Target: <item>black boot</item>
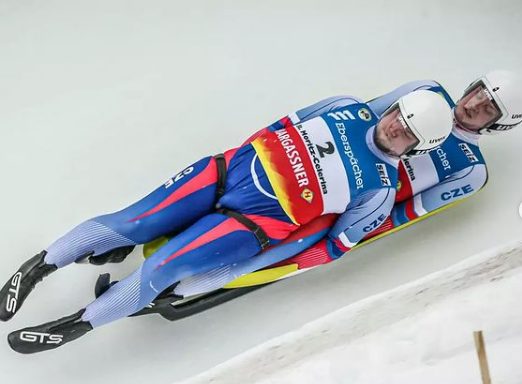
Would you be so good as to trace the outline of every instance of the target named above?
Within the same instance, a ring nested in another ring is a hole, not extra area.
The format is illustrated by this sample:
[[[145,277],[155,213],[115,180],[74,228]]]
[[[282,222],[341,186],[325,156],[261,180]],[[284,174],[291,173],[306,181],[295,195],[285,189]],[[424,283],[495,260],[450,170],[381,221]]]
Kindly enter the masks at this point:
[[[151,314],[159,314],[163,317],[169,319],[165,315],[165,313],[169,313],[173,303],[182,300],[183,296],[175,295],[174,290],[178,283],[176,283],[166,289],[157,297],[150,303],[146,307],[135,313],[130,315],[129,317],[141,316]]]
[[[113,281],[111,282],[109,273],[100,274],[95,284],[94,292],[95,294],[95,298],[97,299],[111,287],[119,281]]]
[[[81,317],[85,309],[83,309],[75,314],[61,319],[34,327],[31,327],[16,331],[8,335],[8,342],[11,348],[15,351],[24,354],[28,354],[40,352],[57,348],[84,335],[93,329],[90,323],[81,321]]]
[[[0,292],[0,320],[7,321],[11,319],[18,311],[29,294],[34,288],[36,284],[51,273],[57,270],[57,266],[53,264],[46,264],[44,259],[47,252],[44,250],[39,254],[26,261],[4,286]]]
[[[74,263],[81,264],[88,263],[100,266],[109,263],[119,263],[123,262],[126,258],[133,250],[136,246],[126,246],[111,250],[101,255],[93,256],[94,251],[77,259]]]

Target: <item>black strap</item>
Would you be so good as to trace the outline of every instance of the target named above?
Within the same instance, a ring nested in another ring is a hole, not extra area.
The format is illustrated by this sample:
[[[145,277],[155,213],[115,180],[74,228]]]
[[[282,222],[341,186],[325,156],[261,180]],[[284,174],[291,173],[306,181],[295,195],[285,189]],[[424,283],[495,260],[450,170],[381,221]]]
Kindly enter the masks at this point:
[[[217,174],[218,178],[217,182],[216,199],[216,203],[225,193],[225,187],[227,174],[226,163],[225,159],[224,154],[219,154],[214,156],[216,162],[217,168]]]
[[[263,250],[270,245],[270,241],[268,236],[264,230],[258,225],[243,215],[234,211],[223,208],[219,208],[217,212],[233,218],[248,228],[254,234],[258,241],[262,249]]]
[[[241,214],[234,211],[223,208],[219,208],[217,212],[233,218],[248,228],[254,234],[263,250],[271,244],[268,236],[262,228],[251,220]],[[214,156],[217,167],[217,177],[218,175],[216,194],[216,203],[225,193],[225,188],[227,173],[225,156],[222,153]]]

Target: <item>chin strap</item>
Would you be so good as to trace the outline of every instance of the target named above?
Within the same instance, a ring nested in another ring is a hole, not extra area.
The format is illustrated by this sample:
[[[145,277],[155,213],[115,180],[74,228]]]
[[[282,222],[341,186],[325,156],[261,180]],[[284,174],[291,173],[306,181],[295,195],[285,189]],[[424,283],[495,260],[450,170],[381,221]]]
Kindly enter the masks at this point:
[[[521,123],[516,123],[518,124],[508,125],[504,125],[494,124],[490,127],[480,129],[477,133],[482,134],[494,135],[499,133],[502,132],[511,130]]]

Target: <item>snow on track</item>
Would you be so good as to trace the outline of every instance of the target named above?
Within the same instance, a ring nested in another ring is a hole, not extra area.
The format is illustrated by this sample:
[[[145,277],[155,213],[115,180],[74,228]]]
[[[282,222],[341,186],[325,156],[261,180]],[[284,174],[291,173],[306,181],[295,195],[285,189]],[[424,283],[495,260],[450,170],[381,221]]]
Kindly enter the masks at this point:
[[[209,383],[217,384],[252,383],[337,383],[341,382],[360,383],[403,383],[407,382],[448,383],[480,382],[477,358],[474,349],[472,331],[484,329],[494,381],[505,383],[520,383],[522,368],[516,362],[517,356],[522,356],[522,308],[518,294],[522,289],[522,241],[490,250],[465,260],[453,266],[415,281],[357,302],[310,323],[293,332],[265,343],[211,370],[183,383],[188,384]]]

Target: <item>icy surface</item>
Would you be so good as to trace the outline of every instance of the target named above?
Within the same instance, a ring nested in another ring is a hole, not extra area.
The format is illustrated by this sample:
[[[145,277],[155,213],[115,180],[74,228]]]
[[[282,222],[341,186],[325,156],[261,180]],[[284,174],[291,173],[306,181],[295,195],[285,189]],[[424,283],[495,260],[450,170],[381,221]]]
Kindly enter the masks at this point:
[[[522,310],[519,294],[522,288],[522,241],[500,249],[495,249],[419,280],[352,304],[286,335],[263,344],[197,378],[182,382],[188,384],[285,383],[346,383],[359,384],[396,383],[453,384],[480,382],[480,372],[472,333],[476,330],[484,330],[491,374],[494,383],[518,384],[522,382],[522,367],[519,360],[522,355]]]
[[[522,3],[518,0],[367,1],[317,0],[216,1],[128,0],[0,0],[0,200],[2,215],[0,222],[1,285],[22,263],[87,218],[119,209],[139,199],[199,158],[237,145],[257,129],[320,98],[351,93],[368,100],[412,79],[434,78],[442,83],[456,100],[474,78],[496,67],[522,70],[522,52],[520,48]],[[76,342],[52,352],[29,356],[16,355],[7,345],[6,336],[11,331],[69,315],[92,301],[95,278],[108,271],[118,280],[132,272],[141,262],[138,248],[123,264],[99,267],[84,265],[71,265],[42,282],[13,320],[0,324],[0,384],[122,383],[129,384],[168,384],[201,373],[256,346],[356,302],[450,266],[481,251],[522,238],[522,220],[517,212],[522,199],[521,156],[522,128],[506,134],[484,138],[481,147],[489,168],[489,184],[477,196],[443,213],[349,254],[339,261],[266,288],[184,321],[169,323],[157,316],[127,319],[103,327]]]

